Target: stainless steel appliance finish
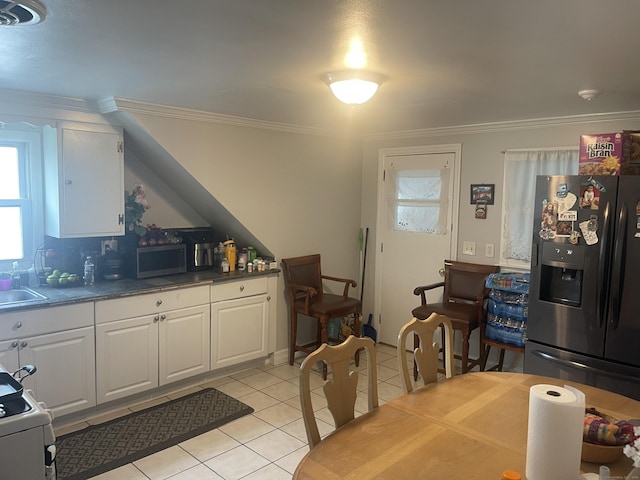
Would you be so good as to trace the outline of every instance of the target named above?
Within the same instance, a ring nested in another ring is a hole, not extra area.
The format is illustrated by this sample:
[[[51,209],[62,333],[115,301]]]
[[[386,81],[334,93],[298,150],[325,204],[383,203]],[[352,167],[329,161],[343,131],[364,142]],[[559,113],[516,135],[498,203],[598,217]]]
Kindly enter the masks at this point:
[[[182,273],[186,272],[186,247],[183,243],[151,247],[142,247],[134,250],[134,258],[127,260],[129,268],[134,267],[132,276],[139,279],[144,278]]]
[[[536,186],[529,306],[524,371],[577,381],[614,391],[640,400],[640,279],[637,269],[640,264],[640,176],[550,176],[538,176]],[[584,202],[582,193],[588,185],[596,185],[596,202]]]
[[[187,246],[187,271],[194,271],[209,270],[213,268],[215,259],[214,250],[219,239],[218,239],[214,230],[208,227],[193,227],[195,228],[182,229],[178,232],[183,239],[184,244]]]
[[[51,423],[54,415],[42,403],[38,403],[30,390],[25,390],[19,399],[13,400],[4,404],[5,415],[0,418],[0,478],[13,479],[36,479],[55,480],[55,437]],[[0,373],[7,371],[0,365]]]

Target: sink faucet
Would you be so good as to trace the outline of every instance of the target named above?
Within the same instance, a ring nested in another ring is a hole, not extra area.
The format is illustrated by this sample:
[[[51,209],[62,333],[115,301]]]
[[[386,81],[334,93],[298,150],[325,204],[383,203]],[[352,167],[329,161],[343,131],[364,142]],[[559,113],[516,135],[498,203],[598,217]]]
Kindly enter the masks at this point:
[[[12,286],[11,288],[15,289],[19,289],[21,286],[20,272],[17,270],[19,266],[17,261],[14,261],[13,264],[12,282]]]

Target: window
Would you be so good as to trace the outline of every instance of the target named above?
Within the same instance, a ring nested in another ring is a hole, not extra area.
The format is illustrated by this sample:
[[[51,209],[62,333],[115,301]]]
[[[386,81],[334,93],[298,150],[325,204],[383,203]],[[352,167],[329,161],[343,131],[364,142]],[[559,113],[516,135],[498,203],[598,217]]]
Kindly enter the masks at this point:
[[[578,149],[574,147],[563,147],[559,148],[530,150],[509,150],[505,152],[504,165],[504,177],[503,214],[501,244],[501,265],[525,269],[529,269],[533,228],[533,217],[535,197],[535,179],[537,175],[576,175],[578,171]]]
[[[34,206],[40,205],[42,200],[41,175],[41,137],[38,129],[22,124],[15,129],[6,127],[0,130],[0,229],[3,233],[0,237],[0,270],[8,270],[13,261],[18,261],[21,268],[26,269],[32,264],[38,238],[42,237],[42,209],[37,208],[34,216]]]
[[[427,233],[439,235],[446,234],[446,227],[447,205],[449,178],[449,168],[444,168],[440,170],[398,170],[388,169],[392,181],[388,184],[392,187],[389,200],[393,207],[388,209],[389,214],[393,214],[394,218],[389,218],[389,227],[394,230]]]

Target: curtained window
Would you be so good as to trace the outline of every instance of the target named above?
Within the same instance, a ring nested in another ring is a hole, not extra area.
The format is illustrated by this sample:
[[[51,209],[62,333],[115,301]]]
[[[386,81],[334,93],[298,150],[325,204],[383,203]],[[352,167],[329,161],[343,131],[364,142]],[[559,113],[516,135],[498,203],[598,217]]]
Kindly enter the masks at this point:
[[[501,245],[501,265],[529,269],[533,229],[533,219],[535,196],[535,183],[537,175],[576,175],[578,171],[578,147],[561,147],[557,148],[521,150],[506,150],[504,160],[504,181],[503,214]]]

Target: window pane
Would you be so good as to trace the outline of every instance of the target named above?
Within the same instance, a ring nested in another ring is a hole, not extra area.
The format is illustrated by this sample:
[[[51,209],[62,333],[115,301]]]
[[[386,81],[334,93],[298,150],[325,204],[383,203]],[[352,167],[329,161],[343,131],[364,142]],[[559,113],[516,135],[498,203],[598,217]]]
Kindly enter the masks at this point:
[[[429,233],[439,233],[439,222],[440,210],[439,205],[406,206],[397,206],[397,221],[396,230]]]
[[[403,176],[397,178],[397,195],[399,200],[410,199],[439,200],[440,196],[440,182],[439,172],[435,172],[439,175],[435,177],[408,178]]]
[[[24,258],[23,243],[21,209],[18,207],[2,207],[0,210],[0,231],[2,231],[2,235],[0,235],[0,260],[6,260],[19,259]]]
[[[17,148],[8,146],[0,146],[0,199],[16,199],[20,198],[20,190],[19,167],[18,152]]]

